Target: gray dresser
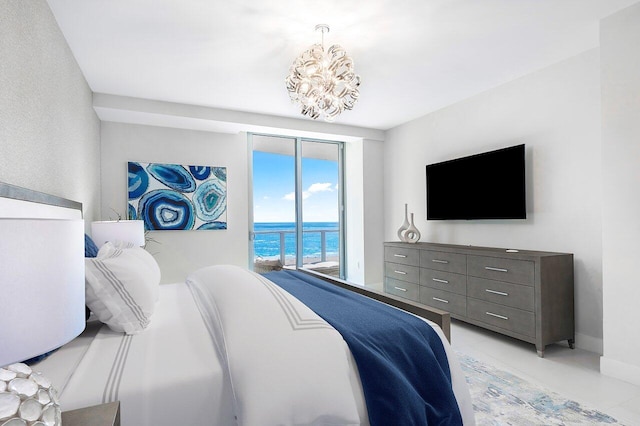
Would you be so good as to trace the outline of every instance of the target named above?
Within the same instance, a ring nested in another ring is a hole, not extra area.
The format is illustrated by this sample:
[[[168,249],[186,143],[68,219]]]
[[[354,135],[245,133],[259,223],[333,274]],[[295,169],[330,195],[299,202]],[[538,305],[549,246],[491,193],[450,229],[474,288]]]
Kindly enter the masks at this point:
[[[506,249],[429,243],[415,243],[386,242],[385,247],[385,269],[384,288],[385,292],[446,311],[454,318],[534,344],[539,356],[543,358],[546,345],[566,339],[570,347],[574,347],[574,321],[573,254],[532,251],[508,252]]]

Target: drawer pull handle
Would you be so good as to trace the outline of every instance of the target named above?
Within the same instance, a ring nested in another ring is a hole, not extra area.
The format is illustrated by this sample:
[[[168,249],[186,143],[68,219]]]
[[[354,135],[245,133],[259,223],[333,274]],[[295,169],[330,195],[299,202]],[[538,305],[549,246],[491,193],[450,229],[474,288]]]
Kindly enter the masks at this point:
[[[446,260],[432,259],[432,262],[436,263],[447,264],[450,262]]]
[[[501,315],[490,312],[485,312],[487,315],[495,317],[501,319],[506,320],[510,319],[508,317]]]
[[[486,292],[502,296],[508,296],[508,293],[504,292],[497,291],[489,289],[485,289]]]
[[[396,273],[402,275],[407,275],[407,272],[396,270],[393,271]]]
[[[392,256],[400,258],[404,258],[408,257],[405,255],[399,254],[395,254]]]
[[[407,291],[407,289],[395,286],[394,289],[405,292]]]
[[[448,284],[449,282],[449,281],[441,279],[436,278],[432,278],[433,281],[441,283]]]
[[[449,303],[449,301],[447,300],[435,297],[432,297],[433,300],[445,303]]]
[[[508,272],[508,269],[492,267],[488,266],[485,266],[486,271],[487,270],[499,272]]]

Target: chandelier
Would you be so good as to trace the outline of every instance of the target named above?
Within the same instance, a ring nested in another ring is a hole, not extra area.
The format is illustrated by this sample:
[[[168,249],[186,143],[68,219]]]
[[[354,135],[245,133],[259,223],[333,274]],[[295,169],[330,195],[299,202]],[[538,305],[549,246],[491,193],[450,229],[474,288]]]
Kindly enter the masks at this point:
[[[345,110],[351,110],[358,99],[359,93],[360,78],[354,71],[353,61],[341,45],[332,45],[325,53],[324,44],[324,33],[329,31],[329,25],[319,24],[314,29],[322,31],[322,43],[313,45],[299,56],[295,60],[291,66],[289,75],[285,79],[287,90],[292,101],[300,106],[302,115],[306,115],[313,119],[323,116],[324,120],[331,122],[341,113]]]

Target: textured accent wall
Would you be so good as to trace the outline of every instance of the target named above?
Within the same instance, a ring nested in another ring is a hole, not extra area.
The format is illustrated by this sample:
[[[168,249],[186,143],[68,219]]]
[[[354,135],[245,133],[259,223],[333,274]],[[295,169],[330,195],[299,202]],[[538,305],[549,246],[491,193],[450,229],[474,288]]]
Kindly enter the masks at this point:
[[[92,93],[62,34],[50,9],[45,0],[3,0],[0,4],[0,181],[72,199],[83,203],[87,221],[99,217],[100,189],[100,122],[92,107]]]

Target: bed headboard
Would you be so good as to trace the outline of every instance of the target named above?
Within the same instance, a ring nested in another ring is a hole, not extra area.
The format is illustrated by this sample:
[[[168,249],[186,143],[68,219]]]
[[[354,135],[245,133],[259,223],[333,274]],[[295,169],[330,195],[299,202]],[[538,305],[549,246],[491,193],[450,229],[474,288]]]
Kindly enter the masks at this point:
[[[63,219],[83,219],[82,203],[52,195],[0,182],[0,217],[5,218],[40,218]]]

